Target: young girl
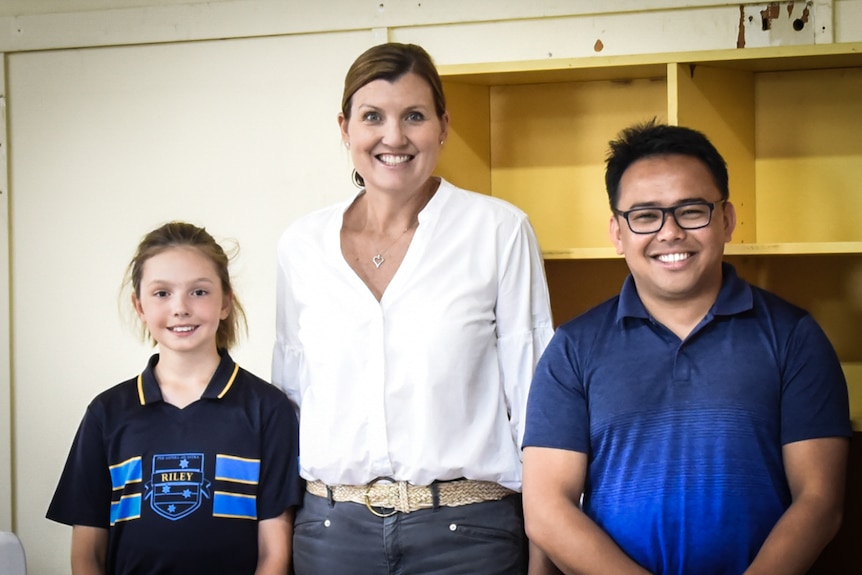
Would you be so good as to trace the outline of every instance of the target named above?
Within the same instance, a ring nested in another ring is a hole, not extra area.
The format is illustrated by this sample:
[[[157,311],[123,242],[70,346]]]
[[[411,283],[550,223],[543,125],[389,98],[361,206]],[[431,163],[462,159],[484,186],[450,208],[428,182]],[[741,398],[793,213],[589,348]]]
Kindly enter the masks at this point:
[[[297,421],[285,394],[240,367],[227,354],[246,318],[232,289],[226,253],[203,228],[175,221],[146,234],[128,268],[126,281],[133,290],[131,299],[144,330],[159,348],[141,374],[98,395],[89,406],[79,428],[46,517],[72,526],[72,574],[183,573],[286,574],[291,550],[293,507],[299,503]]]

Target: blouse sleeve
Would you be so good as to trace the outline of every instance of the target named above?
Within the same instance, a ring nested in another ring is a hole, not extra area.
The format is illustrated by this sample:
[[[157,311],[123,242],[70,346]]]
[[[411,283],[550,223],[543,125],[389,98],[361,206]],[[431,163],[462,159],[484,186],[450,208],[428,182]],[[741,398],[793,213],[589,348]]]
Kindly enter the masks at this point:
[[[553,328],[549,296],[542,255],[534,232],[526,216],[522,216],[518,225],[500,254],[500,271],[497,303],[495,308],[499,365],[509,412],[513,438],[520,447],[523,438],[527,396],[536,365],[553,334]]]
[[[278,265],[276,275],[276,340],[273,352],[271,382],[284,391],[287,395],[297,412],[301,402],[299,383],[301,352],[299,347],[297,314],[295,312],[295,300],[291,289],[286,262],[285,243],[283,239],[279,244],[278,251]]]

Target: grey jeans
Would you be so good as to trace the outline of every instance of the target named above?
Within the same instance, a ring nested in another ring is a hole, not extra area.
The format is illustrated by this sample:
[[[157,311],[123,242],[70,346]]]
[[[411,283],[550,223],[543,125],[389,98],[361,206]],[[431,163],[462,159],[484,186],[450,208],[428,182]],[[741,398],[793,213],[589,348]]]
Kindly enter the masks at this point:
[[[348,502],[332,502],[326,498],[306,493],[303,505],[297,512],[294,529],[293,566],[296,575],[524,575],[527,571],[527,540],[524,532],[521,496],[517,494],[500,500],[455,507],[441,507],[397,514],[384,518],[373,515],[364,505]]]

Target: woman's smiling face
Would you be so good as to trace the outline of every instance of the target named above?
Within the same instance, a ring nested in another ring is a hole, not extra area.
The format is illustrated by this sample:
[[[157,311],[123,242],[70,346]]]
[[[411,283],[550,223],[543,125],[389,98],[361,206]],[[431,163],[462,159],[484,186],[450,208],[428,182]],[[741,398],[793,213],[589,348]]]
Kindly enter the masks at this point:
[[[423,186],[431,176],[436,167],[442,143],[446,138],[448,127],[448,115],[437,116],[431,87],[423,78],[413,73],[407,73],[392,82],[380,79],[368,83],[353,94],[349,120],[341,113],[338,118],[343,140],[349,147],[355,169],[364,178],[366,189],[392,192],[413,192]]]

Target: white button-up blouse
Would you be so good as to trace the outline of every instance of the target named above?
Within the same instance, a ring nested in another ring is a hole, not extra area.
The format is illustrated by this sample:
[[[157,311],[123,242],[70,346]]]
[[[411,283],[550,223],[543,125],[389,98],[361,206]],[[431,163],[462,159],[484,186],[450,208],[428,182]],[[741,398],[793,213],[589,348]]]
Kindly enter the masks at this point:
[[[331,484],[361,485],[381,476],[425,486],[433,481],[460,478],[494,481],[519,492],[521,484],[520,449],[528,391],[534,368],[553,332],[548,291],[540,249],[525,213],[501,200],[457,188],[445,181],[419,215],[419,224],[406,255],[379,302],[345,261],[340,246],[340,230],[349,201],[309,214],[291,225],[279,240],[277,282],[277,339],[274,351],[272,379],[289,397],[300,413],[300,461],[302,477]]]

